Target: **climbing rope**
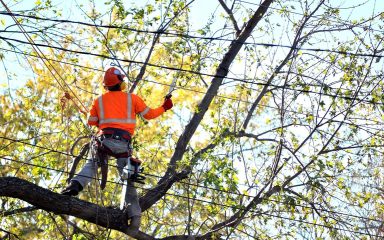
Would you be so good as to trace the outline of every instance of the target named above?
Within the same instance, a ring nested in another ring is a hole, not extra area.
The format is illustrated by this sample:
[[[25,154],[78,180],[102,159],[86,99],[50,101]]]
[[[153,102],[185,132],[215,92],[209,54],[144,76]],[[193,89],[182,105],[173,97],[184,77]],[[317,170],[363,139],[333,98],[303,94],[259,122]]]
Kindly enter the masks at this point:
[[[66,145],[66,152],[69,153],[69,131],[70,118],[69,113],[67,108],[68,102],[71,98],[71,97],[68,92],[65,92],[63,96],[60,98],[61,112],[61,120],[62,124],[63,124],[65,120],[65,129],[66,135],[65,133]],[[66,159],[65,170],[68,171],[69,161],[69,154],[66,157]]]

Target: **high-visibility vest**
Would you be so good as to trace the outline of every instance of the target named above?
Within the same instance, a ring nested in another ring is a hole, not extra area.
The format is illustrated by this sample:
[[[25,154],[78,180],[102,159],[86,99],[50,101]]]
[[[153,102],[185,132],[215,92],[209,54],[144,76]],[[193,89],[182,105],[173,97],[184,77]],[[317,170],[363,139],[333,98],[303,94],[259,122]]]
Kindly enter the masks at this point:
[[[141,98],[135,94],[122,92],[123,91],[109,91],[95,99],[91,108],[88,120],[88,124],[97,126],[101,129],[108,128],[118,128],[127,131],[133,136],[136,123],[136,114],[139,114],[146,119],[152,119],[158,117],[164,112],[164,108],[161,107],[154,109],[149,108]]]

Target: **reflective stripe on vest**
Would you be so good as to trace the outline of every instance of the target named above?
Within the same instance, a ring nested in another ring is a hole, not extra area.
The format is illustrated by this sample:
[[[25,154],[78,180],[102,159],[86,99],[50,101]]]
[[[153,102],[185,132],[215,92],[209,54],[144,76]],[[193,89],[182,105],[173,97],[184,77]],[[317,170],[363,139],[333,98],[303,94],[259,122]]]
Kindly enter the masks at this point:
[[[149,106],[148,108],[147,106],[141,113],[140,111],[140,114],[143,118],[145,114],[146,115],[150,110]]]
[[[105,118],[104,113],[104,108],[102,98],[102,96],[101,95],[98,99],[99,108],[100,112],[100,117],[99,124],[110,123],[120,123],[135,124],[136,122],[136,118],[132,119],[132,97],[130,93],[127,96],[127,118]]]

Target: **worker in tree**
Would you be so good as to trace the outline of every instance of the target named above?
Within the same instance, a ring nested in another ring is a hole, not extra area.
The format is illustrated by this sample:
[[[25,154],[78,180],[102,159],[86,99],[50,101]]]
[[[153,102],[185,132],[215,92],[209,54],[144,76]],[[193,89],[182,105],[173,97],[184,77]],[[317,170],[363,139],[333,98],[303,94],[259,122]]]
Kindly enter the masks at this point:
[[[103,84],[107,92],[95,99],[91,108],[88,120],[88,124],[99,128],[97,139],[99,143],[98,153],[92,159],[88,160],[80,172],[72,179],[68,185],[62,192],[63,195],[75,196],[94,178],[97,172],[97,165],[101,161],[107,161],[108,156],[114,156],[117,160],[118,171],[121,176],[124,174],[123,169],[128,163],[128,156],[131,156],[131,139],[134,134],[136,123],[136,114],[139,114],[147,120],[157,118],[165,112],[173,107],[172,98],[166,98],[162,106],[154,109],[149,108],[140,97],[134,94],[123,92],[126,87],[124,80],[125,77],[119,69],[112,67],[105,72]],[[128,219],[130,219],[130,227],[137,231],[140,225],[141,211],[136,190],[132,182],[128,181],[129,183],[127,187],[125,198],[125,203]],[[105,187],[105,183],[102,183],[101,189]]]

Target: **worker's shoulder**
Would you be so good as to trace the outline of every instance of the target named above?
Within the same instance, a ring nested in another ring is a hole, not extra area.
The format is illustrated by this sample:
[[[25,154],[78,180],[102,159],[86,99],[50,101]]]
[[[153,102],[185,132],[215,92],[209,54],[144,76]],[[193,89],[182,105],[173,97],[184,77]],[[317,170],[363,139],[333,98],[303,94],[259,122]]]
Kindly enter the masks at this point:
[[[141,99],[141,97],[133,93],[130,93],[130,95],[131,95],[133,99]]]
[[[111,97],[111,98],[115,98],[124,97],[124,98],[129,95],[134,101],[137,100],[141,100],[143,99],[139,96],[133,93],[129,93],[121,91],[109,91],[104,93],[98,97],[100,97],[104,96],[108,98]]]
[[[120,91],[108,91],[104,93],[100,96],[126,96],[128,93]]]

